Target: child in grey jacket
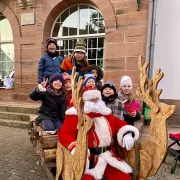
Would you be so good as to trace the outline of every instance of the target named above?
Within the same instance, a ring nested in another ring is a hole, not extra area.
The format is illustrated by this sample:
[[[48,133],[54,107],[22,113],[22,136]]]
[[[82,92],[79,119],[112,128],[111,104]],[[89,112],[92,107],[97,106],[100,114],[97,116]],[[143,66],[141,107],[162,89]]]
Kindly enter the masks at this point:
[[[106,82],[101,89],[102,99],[105,103],[107,107],[108,107],[112,110],[112,114],[118,117],[119,119],[124,120],[123,111],[123,105],[118,97],[118,95],[116,91],[116,89],[112,82]]]

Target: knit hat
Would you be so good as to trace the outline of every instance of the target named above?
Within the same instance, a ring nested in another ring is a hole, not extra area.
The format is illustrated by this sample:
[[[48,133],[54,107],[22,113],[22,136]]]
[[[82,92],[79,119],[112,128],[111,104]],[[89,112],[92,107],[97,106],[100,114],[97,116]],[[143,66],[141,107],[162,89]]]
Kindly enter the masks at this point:
[[[86,84],[89,79],[93,79],[95,81],[94,75],[92,73],[88,73],[84,75],[84,87],[86,87]]]
[[[97,99],[96,98],[102,99],[101,94],[101,92],[100,91],[96,89],[91,87],[92,86],[89,86],[85,88],[84,91],[83,96],[83,100],[86,101],[93,99]]]
[[[57,42],[58,41],[52,38],[50,38],[46,40],[47,46],[46,45],[47,50],[50,43],[54,43],[56,46],[56,50],[58,47]]]
[[[62,74],[64,81],[69,80],[71,80],[71,76],[66,72],[65,72]]]
[[[121,87],[125,84],[129,84],[132,88],[132,81],[130,77],[126,75],[122,77],[120,81],[120,87]]]
[[[52,81],[59,80],[60,80],[62,84],[63,85],[64,85],[64,81],[63,77],[60,73],[56,72],[58,73],[55,73],[50,77],[49,82],[51,84],[54,82]]]
[[[103,93],[103,90],[107,87],[111,88],[112,90],[113,88],[114,94],[118,93],[116,91],[116,89],[113,83],[109,81],[105,83],[104,84],[101,89],[101,93]]]
[[[76,44],[75,49],[74,47],[74,52],[82,52],[86,54],[86,45],[83,39],[81,39],[77,41]]]

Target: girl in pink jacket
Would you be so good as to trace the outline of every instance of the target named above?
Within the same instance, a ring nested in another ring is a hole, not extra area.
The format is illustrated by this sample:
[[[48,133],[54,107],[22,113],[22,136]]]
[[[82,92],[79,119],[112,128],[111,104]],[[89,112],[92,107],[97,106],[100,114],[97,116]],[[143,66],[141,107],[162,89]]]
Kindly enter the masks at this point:
[[[134,97],[132,94],[132,81],[130,77],[128,76],[123,76],[120,81],[120,90],[118,94],[119,98],[124,105],[124,120],[130,125],[134,125],[134,121],[140,120],[141,117],[140,106],[139,102]]]

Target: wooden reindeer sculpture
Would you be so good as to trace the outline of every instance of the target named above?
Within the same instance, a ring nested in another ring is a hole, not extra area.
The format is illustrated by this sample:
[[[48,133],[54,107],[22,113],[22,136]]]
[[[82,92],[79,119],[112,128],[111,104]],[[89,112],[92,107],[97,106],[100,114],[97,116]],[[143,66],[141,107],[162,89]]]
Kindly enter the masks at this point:
[[[56,180],[60,179],[67,180],[81,180],[82,177],[84,172],[86,162],[87,154],[87,134],[90,129],[92,125],[92,121],[88,116],[83,113],[84,106],[82,98],[83,88],[82,89],[83,84],[83,80],[81,76],[79,79],[78,84],[76,83],[77,81],[78,73],[74,73],[76,72],[76,70],[74,66],[71,77],[72,89],[72,96],[73,104],[76,108],[79,122],[78,123],[78,132],[76,144],[76,149],[74,155],[70,155],[72,154],[58,142],[58,147],[56,153],[56,170],[57,168],[56,176]]]
[[[157,70],[154,77],[153,81],[148,81],[147,74],[148,63],[146,61],[143,66],[142,63],[142,56],[140,56],[139,59],[138,66],[140,73],[140,86],[137,90],[137,95],[149,106],[151,110],[149,114],[150,118],[151,116],[151,121],[148,136],[148,140],[144,142],[140,143],[140,170],[139,174],[140,180],[145,180],[147,177],[155,175],[161,164],[166,153],[167,147],[167,136],[166,121],[174,112],[175,106],[173,105],[168,105],[164,103],[159,102],[159,97],[162,91],[163,90],[157,89],[158,82],[163,78],[163,74],[160,69]],[[135,158],[134,149],[128,154],[127,161],[133,168],[134,165],[134,160]]]

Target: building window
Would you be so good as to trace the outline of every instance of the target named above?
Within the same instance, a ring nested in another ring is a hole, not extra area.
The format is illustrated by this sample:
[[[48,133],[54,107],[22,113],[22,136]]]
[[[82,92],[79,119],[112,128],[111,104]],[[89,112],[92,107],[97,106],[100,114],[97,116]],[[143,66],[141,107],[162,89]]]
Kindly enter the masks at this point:
[[[9,22],[6,18],[1,12],[0,15],[0,87],[4,87],[5,86],[3,82],[11,73],[14,69],[14,52],[13,37],[12,30]]]
[[[87,52],[87,56],[89,63],[90,64],[94,64],[99,65],[102,69],[103,67],[104,53],[104,38],[105,34],[104,19],[100,12],[95,8],[91,6],[87,5],[75,5],[64,11],[57,19],[53,27],[52,32],[52,37],[56,39],[57,39],[59,48],[58,47],[59,54],[65,58],[71,55],[75,46],[77,39],[83,39],[86,43]]]

